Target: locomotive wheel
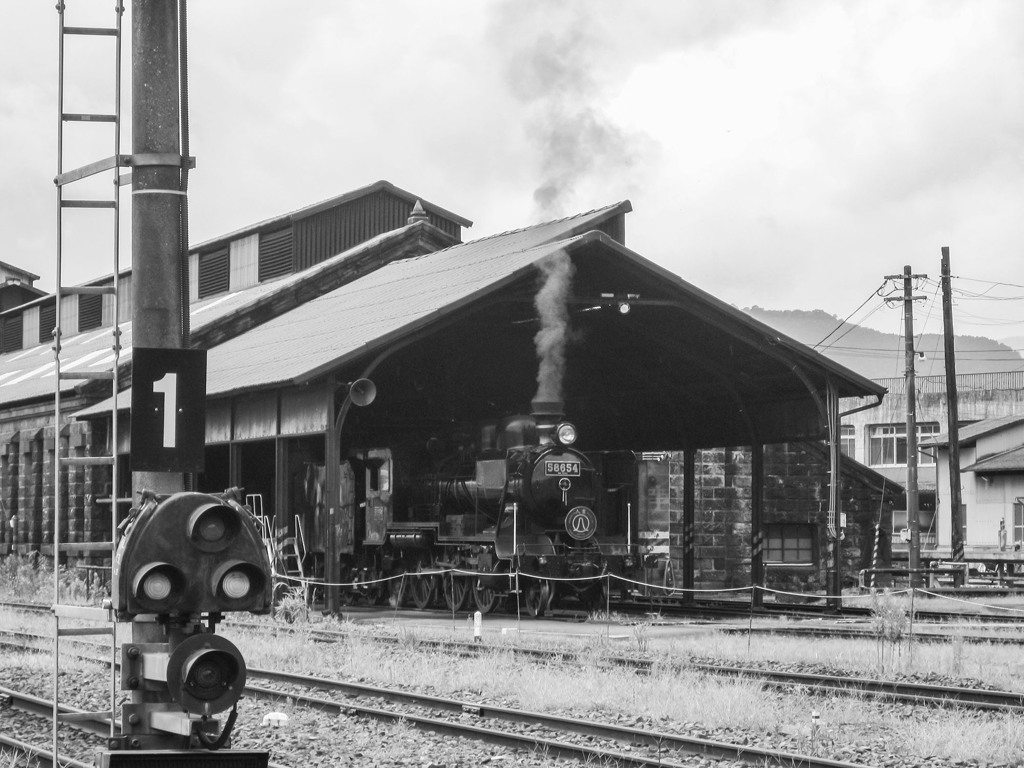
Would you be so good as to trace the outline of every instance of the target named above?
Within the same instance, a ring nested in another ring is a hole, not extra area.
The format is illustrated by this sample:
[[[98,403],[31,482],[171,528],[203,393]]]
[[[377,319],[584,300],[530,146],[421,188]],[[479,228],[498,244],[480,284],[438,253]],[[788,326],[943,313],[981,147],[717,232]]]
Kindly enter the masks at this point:
[[[552,595],[552,584],[547,580],[528,579],[525,584],[524,595],[524,601],[528,612],[531,617],[542,617],[550,607]]]
[[[479,580],[474,581],[473,592],[474,600],[477,608],[481,613],[485,615],[496,609],[503,597],[497,593],[494,589],[482,585]]]
[[[416,608],[421,609],[428,608],[433,602],[437,593],[437,575],[430,575],[410,574],[408,578],[411,579],[408,590],[411,599]],[[423,570],[421,565],[419,570]]]
[[[452,573],[442,577],[442,589],[446,606],[450,611],[457,612],[464,609],[468,601],[470,590],[469,582],[467,578]]]

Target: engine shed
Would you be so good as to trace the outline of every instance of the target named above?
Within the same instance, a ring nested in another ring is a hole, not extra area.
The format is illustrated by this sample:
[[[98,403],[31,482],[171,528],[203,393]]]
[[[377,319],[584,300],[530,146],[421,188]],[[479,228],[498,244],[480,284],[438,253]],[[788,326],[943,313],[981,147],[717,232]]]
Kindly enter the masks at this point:
[[[243,486],[258,513],[273,522],[279,537],[298,540],[306,570],[329,586],[340,581],[338,553],[371,524],[361,516],[373,507],[373,488],[390,469],[379,449],[398,445],[453,449],[474,437],[474,423],[530,411],[532,400],[558,401],[588,451],[674,452],[679,456],[678,525],[676,584],[688,588],[697,583],[695,462],[702,450],[741,445],[750,453],[748,513],[739,530],[748,531],[751,582],[764,582],[765,446],[797,442],[825,443],[828,476],[824,523],[831,593],[839,588],[841,511],[838,436],[840,398],[882,398],[886,390],[739,311],[629,249],[624,243],[628,200],[579,215],[463,243],[435,219],[413,208],[404,225],[372,236],[310,266],[252,287],[197,297],[191,308],[195,344],[208,348],[205,470],[197,479],[198,490]],[[77,417],[102,441],[109,400],[84,408]],[[371,380],[377,397],[363,406],[352,382]],[[228,237],[217,240],[219,259],[246,252]],[[128,457],[127,429],[116,438],[121,455]],[[337,591],[327,589],[328,607],[337,607]],[[644,529],[643,519],[632,521],[634,536]],[[446,214],[444,222],[469,223]],[[116,407],[127,408],[126,392]]]

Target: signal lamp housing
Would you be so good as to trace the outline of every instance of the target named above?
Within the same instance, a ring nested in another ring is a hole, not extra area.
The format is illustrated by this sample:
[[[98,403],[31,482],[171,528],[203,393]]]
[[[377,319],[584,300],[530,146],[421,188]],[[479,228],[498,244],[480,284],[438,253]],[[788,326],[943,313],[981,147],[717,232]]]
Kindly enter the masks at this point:
[[[272,606],[272,579],[268,553],[250,514],[230,497],[183,491],[159,501],[149,500],[136,512],[119,543],[112,574],[112,597],[118,620],[129,620],[140,614],[155,614],[160,618],[175,618],[232,611],[268,613]]]
[[[233,643],[221,636],[210,633],[199,633],[189,637],[175,647],[168,660],[167,667],[167,683],[171,696],[183,709],[191,714],[210,716],[231,708],[243,694],[247,671],[244,659]]]

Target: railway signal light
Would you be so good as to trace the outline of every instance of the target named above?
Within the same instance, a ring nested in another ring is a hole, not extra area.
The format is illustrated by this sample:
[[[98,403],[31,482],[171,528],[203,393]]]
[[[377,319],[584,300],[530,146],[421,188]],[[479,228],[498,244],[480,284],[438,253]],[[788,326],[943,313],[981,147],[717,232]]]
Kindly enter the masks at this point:
[[[183,492],[171,495],[158,503],[152,498],[146,501],[129,523],[118,548],[113,570],[112,595],[118,618],[124,621],[143,614],[180,618],[204,614],[217,615],[230,611],[269,612],[272,606],[272,582],[268,553],[248,512],[228,496]]]
[[[198,632],[177,643],[126,643],[122,650],[122,689],[165,693],[172,703],[164,702],[170,714],[158,716],[148,724],[143,724],[143,731],[161,720],[189,720],[180,714],[196,715],[205,720],[234,706],[243,693],[247,669],[242,655],[230,640],[210,632]],[[142,709],[128,710],[130,721],[132,712],[153,711],[152,703],[143,703]]]
[[[267,754],[225,750],[236,715],[232,713],[221,731],[215,716],[235,707],[244,690],[247,666],[235,644],[213,632],[218,621],[229,611],[269,612],[272,606],[272,580],[268,553],[249,512],[230,494],[183,492],[160,498],[146,492],[139,509],[128,518],[114,561],[111,596],[118,619],[135,621],[141,635],[163,642],[130,642],[122,646],[121,688],[132,692],[132,701],[122,707],[122,736],[112,739],[103,759],[105,768],[126,764],[146,750],[186,750],[174,753],[179,762],[151,763],[157,765],[226,764],[267,765]],[[209,762],[209,753],[215,752],[222,762]],[[222,761],[244,756],[243,763]]]

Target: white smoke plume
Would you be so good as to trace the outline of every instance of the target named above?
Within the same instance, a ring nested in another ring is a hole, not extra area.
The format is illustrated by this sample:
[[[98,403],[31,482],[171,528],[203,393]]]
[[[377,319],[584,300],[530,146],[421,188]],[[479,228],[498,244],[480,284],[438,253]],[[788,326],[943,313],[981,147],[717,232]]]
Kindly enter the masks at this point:
[[[542,261],[539,265],[543,282],[535,297],[534,303],[539,315],[541,326],[534,338],[539,363],[537,379],[538,389],[534,400],[550,402],[563,400],[563,384],[567,346],[570,339],[568,301],[575,269],[569,254],[562,249]]]
[[[617,125],[606,109],[615,89],[611,78],[620,76],[608,62],[609,50],[614,47],[615,31],[602,28],[601,10],[586,2],[545,2],[541,0],[517,0],[496,6],[494,23],[496,48],[505,59],[510,92],[527,107],[526,131],[535,150],[539,169],[533,196],[538,219],[560,218],[571,213],[595,187],[605,190],[609,176],[615,179],[620,198],[637,179],[637,165],[647,151],[649,140]]]

